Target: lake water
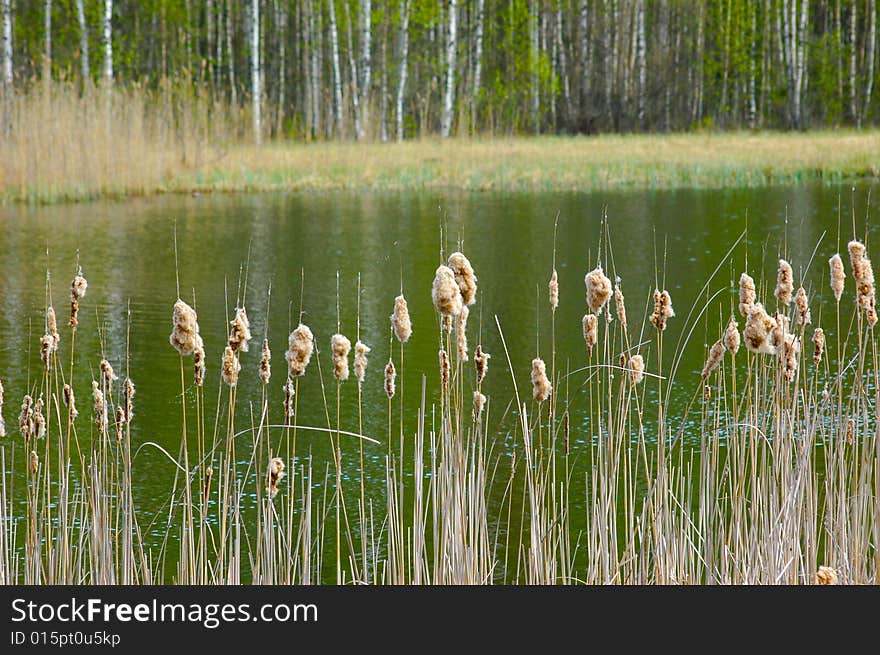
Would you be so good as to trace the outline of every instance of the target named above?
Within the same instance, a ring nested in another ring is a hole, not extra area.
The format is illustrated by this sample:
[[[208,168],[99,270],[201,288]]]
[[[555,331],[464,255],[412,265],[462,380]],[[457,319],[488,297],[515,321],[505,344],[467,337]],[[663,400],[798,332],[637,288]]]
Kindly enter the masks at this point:
[[[639,337],[659,267],[678,314],[665,334],[666,344],[678,344],[690,309],[723,289],[694,329],[671,391],[670,415],[679,415],[699,384],[706,343],[713,343],[735,304],[734,285],[747,260],[751,275],[775,278],[776,260],[783,251],[794,266],[796,280],[811,261],[824,285],[813,292],[827,298],[827,258],[837,250],[838,216],[842,216],[844,241],[851,235],[853,201],[859,235],[864,231],[869,186],[818,186],[742,190],[569,194],[358,193],[176,196],[43,207],[0,208],[0,268],[3,310],[0,314],[0,375],[6,390],[7,447],[21,440],[16,430],[20,398],[40,380],[39,338],[43,332],[47,271],[54,305],[63,319],[77,256],[90,285],[79,318],[75,386],[83,419],[89,414],[90,372],[96,376],[101,351],[120,373],[126,370],[126,335],[130,332],[128,367],[137,389],[131,447],[153,440],[176,454],[181,432],[179,358],[168,342],[176,293],[174,235],[176,225],[181,297],[196,304],[208,358],[208,431],[213,431],[221,355],[239,287],[243,287],[254,340],[242,360],[238,414],[241,429],[250,425],[250,406],[258,416],[261,391],[257,373],[261,337],[267,333],[274,353],[269,416],[280,422],[287,336],[302,309],[321,349],[325,380],[329,385],[329,341],[337,326],[337,274],[340,330],[355,342],[357,326],[357,283],[360,275],[360,338],[372,347],[363,396],[363,433],[382,442],[365,450],[368,495],[383,498],[388,417],[381,370],[389,355],[389,315],[402,282],[415,330],[406,352],[403,407],[407,433],[414,432],[422,375],[426,375],[429,406],[438,396],[436,316],[430,298],[431,281],[440,259],[441,233],[449,254],[459,241],[479,277],[479,295],[469,323],[471,348],[479,342],[494,356],[485,389],[497,417],[513,397],[511,377],[505,364],[495,316],[503,328],[521,394],[530,397],[529,364],[536,350],[549,362],[551,348],[547,285],[552,267],[555,219],[558,223],[556,259],[561,291],[556,321],[557,367],[575,369],[586,363],[580,323],[585,307],[583,277],[597,262],[605,213],[614,261],[602,263],[621,277],[634,339]],[[157,449],[146,448],[134,460],[134,495],[142,525],[147,525],[168,497],[176,469]],[[300,385],[299,422],[306,425],[328,425],[315,365]],[[302,433],[299,447],[309,449],[319,469],[333,462],[325,433]],[[356,382],[343,385],[342,428],[357,431]],[[573,452],[588,438],[578,403],[572,402]],[[569,378],[569,393],[575,397],[586,374]],[[500,431],[495,452],[504,453],[511,436]],[[63,328],[62,354],[68,358],[69,329]],[[726,261],[725,254],[747,228],[747,234]],[[666,345],[667,361],[672,363],[675,347]],[[720,265],[706,291],[703,285]],[[654,337],[646,327],[642,340]]]

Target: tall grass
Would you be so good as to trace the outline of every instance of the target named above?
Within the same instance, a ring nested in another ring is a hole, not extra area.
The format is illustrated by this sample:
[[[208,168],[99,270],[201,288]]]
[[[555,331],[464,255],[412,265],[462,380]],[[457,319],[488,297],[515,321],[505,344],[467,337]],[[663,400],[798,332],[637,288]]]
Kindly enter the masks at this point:
[[[437,314],[436,332],[421,326],[411,339],[435,339],[441,354],[436,371],[418,371],[420,401],[415,422],[404,421],[403,394],[389,394],[387,444],[362,434],[363,415],[384,409],[363,406],[359,383],[340,374],[349,351],[339,347],[328,357],[329,334],[290,340],[291,350],[315,347],[314,356],[288,380],[283,364],[263,370],[261,404],[246,407],[218,370],[204,387],[194,383],[192,360],[182,352],[180,370],[181,441],[177,452],[131,440],[131,377],[126,361],[114,363],[123,374],[94,380],[94,412],[86,408],[91,375],[74,367],[75,328],[62,329],[61,342],[29,389],[6,389],[7,419],[13,394],[44,400],[46,433],[39,437],[31,414],[22,414],[23,435],[7,436],[0,447],[0,582],[35,584],[323,584],[673,584],[812,583],[820,567],[831,566],[842,583],[876,583],[880,553],[880,440],[877,433],[880,366],[874,329],[857,303],[852,279],[837,302],[815,262],[799,262],[813,317],[833,316],[823,327],[828,347],[817,360],[808,346],[814,325],[783,329],[782,343],[801,345],[774,355],[737,349],[729,328],[737,283],[715,279],[730,262],[730,250],[703,288],[697,305],[671,315],[668,295],[653,290],[644,303],[660,297],[653,321],[623,322],[623,293],[617,285],[616,313],[606,304],[580,364],[557,365],[556,343],[582,336],[582,326],[558,324],[550,297],[541,295],[536,325],[551,325],[549,336],[536,328],[536,357],[550,362],[549,377],[535,376],[536,391],[521,385],[529,374],[512,366],[504,331],[527,329],[523,309],[482,308],[492,319],[470,329],[478,368],[485,372],[481,330],[496,330],[503,350],[495,354],[485,381],[472,364],[454,356],[457,334],[445,315]],[[177,470],[159,525],[141,526],[136,505],[133,454],[143,448],[160,449]],[[302,425],[295,400],[303,384],[320,386],[326,424]],[[728,347],[705,349],[711,363],[702,374],[681,369],[682,357],[700,331]],[[246,278],[228,314],[235,359],[261,356],[241,346]],[[333,456],[326,459],[296,451],[297,432],[317,433],[328,439]],[[365,485],[364,449],[386,453],[382,485]],[[775,304],[762,270],[748,270],[756,278],[757,300],[792,319],[799,308]],[[607,233],[597,256],[610,278],[627,279],[616,269]],[[492,376],[511,376],[513,398],[492,397]],[[672,388],[693,394],[684,415],[669,411]],[[65,383],[76,389],[81,413],[77,419],[60,394]],[[681,321],[681,339],[663,344],[664,322]],[[221,405],[214,417],[205,416],[205,394],[216,390]],[[586,291],[558,286],[559,302],[573,302]],[[364,301],[392,306],[397,289]],[[393,360],[401,383],[405,372],[402,343]],[[340,408],[357,404],[357,422],[348,425]],[[384,384],[379,367],[372,367],[363,384]],[[146,532],[163,533],[160,546],[150,548]],[[587,462],[585,477],[574,475],[576,457]],[[512,450],[499,449],[499,433],[515,442]],[[428,294],[431,280],[416,280],[418,291]],[[521,325],[504,324],[498,316],[514,317]],[[427,400],[432,389],[440,389],[437,404]],[[474,392],[487,395],[476,410]],[[443,302],[441,313],[462,304]]]

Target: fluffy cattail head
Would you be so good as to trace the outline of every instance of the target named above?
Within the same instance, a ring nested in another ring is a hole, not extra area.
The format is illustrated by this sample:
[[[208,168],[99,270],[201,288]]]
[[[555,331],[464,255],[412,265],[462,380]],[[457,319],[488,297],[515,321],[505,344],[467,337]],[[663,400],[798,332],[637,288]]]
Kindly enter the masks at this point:
[[[742,273],[739,282],[739,310],[744,318],[748,318],[756,301],[756,289],[754,279],[746,273]]]
[[[468,362],[468,346],[466,330],[469,313],[469,309],[467,305],[463,305],[461,312],[456,318],[456,338],[457,352],[459,361]]]
[[[276,457],[270,460],[267,476],[267,491],[270,498],[274,498],[278,491],[278,486],[284,475],[285,464],[281,458]]]
[[[125,414],[125,422],[130,423],[133,418],[133,398],[136,392],[134,384],[130,377],[126,379],[123,385],[123,399]]]
[[[482,413],[487,399],[485,395],[480,392],[479,390],[475,390],[473,395],[474,405],[474,420],[478,422],[481,418]]]
[[[465,255],[460,252],[453,252],[448,259],[448,267],[454,272],[455,280],[460,292],[464,305],[472,305],[476,302],[477,280],[472,267]]]
[[[614,297],[617,317],[623,329],[625,330],[627,326],[627,319],[624,296],[620,287],[617,283],[614,289]]]
[[[247,352],[249,347],[248,343],[252,336],[249,327],[249,320],[245,308],[236,308],[236,313],[234,318],[230,323],[231,328],[228,340],[228,345],[232,348],[234,352]]]
[[[787,306],[791,303],[793,291],[793,273],[791,265],[785,259],[780,259],[778,263],[777,278],[777,285],[774,292],[777,299],[780,303]]]
[[[829,260],[830,272],[830,284],[836,301],[839,302],[843,294],[845,282],[845,275],[843,262],[839,253],[835,253]]]
[[[222,380],[229,386],[234,388],[237,384],[238,378],[241,367],[240,363],[234,351],[231,346],[227,345],[224,350],[222,361],[221,370]]]
[[[125,409],[121,406],[117,406],[115,411],[114,422],[116,436],[118,444],[122,442],[124,427],[126,423],[125,418]]]
[[[741,343],[737,320],[731,317],[724,334],[723,341],[725,349],[733,355],[736,355]]]
[[[445,265],[440,265],[436,271],[432,287],[432,299],[436,310],[442,317],[447,318],[460,314],[463,303],[462,295],[456,281],[455,274],[451,268]]]
[[[630,358],[628,366],[630,375],[630,380],[633,385],[637,385],[643,380],[644,374],[644,360],[642,354],[636,354]]]
[[[193,350],[194,362],[194,381],[197,387],[203,386],[206,375],[206,358],[203,341],[201,336],[197,334],[195,346]]]
[[[532,360],[531,377],[530,375],[533,388],[533,397],[537,402],[542,402],[548,399],[552,391],[552,386],[546,374],[546,363],[540,358],[535,358]]]
[[[348,358],[351,348],[351,343],[349,339],[341,334],[338,333],[331,336],[331,350],[334,369],[334,376],[339,381],[347,380],[349,376],[349,367]]]
[[[52,337],[53,341],[52,349],[57,351],[60,341],[60,335],[58,331],[56,314],[53,307],[49,306],[46,313],[47,333]]]
[[[404,296],[400,294],[395,299],[393,312],[390,318],[395,336],[401,344],[408,341],[412,334],[412,327],[407,302]]]
[[[39,458],[36,451],[31,451],[30,456],[29,463],[30,461],[29,467],[31,474],[35,476],[37,474],[39,467]]]
[[[108,416],[104,393],[102,391],[98,382],[94,379],[92,382],[93,394],[94,420],[99,433],[103,433],[107,430],[108,424]]]
[[[770,342],[770,337],[771,333],[777,326],[776,320],[768,314],[760,303],[754,303],[748,316],[745,324],[743,335],[748,350],[757,353],[763,353],[772,355],[776,353],[776,349]]]
[[[384,389],[386,394],[389,399],[393,398],[396,392],[396,370],[392,360],[390,358],[384,369]]]
[[[770,333],[769,340],[768,339],[770,346],[778,352],[785,340],[786,335],[789,333],[789,325],[790,321],[787,315],[775,312],[773,319],[775,324]]]
[[[585,314],[582,319],[583,335],[588,352],[588,354],[592,354],[592,349],[596,346],[598,339],[598,317],[594,314]]]
[[[48,371],[51,363],[51,354],[53,350],[54,340],[52,336],[47,334],[40,339],[40,354],[41,360],[44,366],[44,369]]]
[[[103,389],[110,389],[112,383],[118,379],[111,364],[106,359],[102,359],[99,366],[102,376]]]
[[[311,330],[305,324],[300,324],[289,336],[289,348],[285,355],[288,364],[290,377],[298,377],[304,375],[312,355],[314,338]]]
[[[853,276],[856,282],[857,292],[857,302],[860,307],[865,310],[869,325],[874,326],[877,321],[875,302],[874,276],[871,261],[867,258],[865,245],[855,240],[848,243],[848,249],[853,270]]]
[[[44,402],[43,398],[41,395],[34,405],[33,416],[34,434],[38,440],[46,436],[46,420],[43,414]]]
[[[819,367],[824,354],[826,343],[824,331],[821,327],[817,327],[813,332],[812,341],[815,347],[813,359],[815,365]]]
[[[555,312],[558,306],[559,300],[559,290],[558,275],[556,269],[554,268],[548,285],[550,306],[552,311]]]
[[[24,436],[26,442],[29,441],[34,434],[33,401],[32,397],[28,394],[23,397],[19,419],[19,426],[21,434]]]
[[[795,299],[795,303],[797,311],[795,319],[795,324],[799,329],[804,329],[806,325],[811,324],[811,315],[806,292],[803,286],[799,286]]]
[[[271,377],[271,352],[268,339],[264,339],[262,349],[259,371],[259,376],[261,381],[264,385],[268,385]]]
[[[474,360],[477,376],[477,381],[478,385],[481,385],[486,376],[488,369],[488,363],[491,356],[490,354],[483,351],[481,344],[478,344],[474,353]]]
[[[667,319],[676,316],[671,301],[671,297],[667,290],[660,291],[659,289],[655,289],[654,294],[654,310],[650,318],[651,322],[658,331],[663,331],[667,328]]]
[[[172,346],[182,355],[190,355],[200,343],[199,328],[196,311],[183,300],[178,299],[175,303],[173,309],[173,328],[169,340]]]
[[[71,312],[68,326],[75,329],[78,325],[79,301],[85,296],[88,285],[87,280],[83,277],[81,267],[77,274],[73,279],[71,283],[70,295],[71,301]]]
[[[815,584],[820,585],[838,585],[838,575],[834,568],[826,566],[820,566],[815,575]]]
[[[590,271],[585,277],[586,295],[587,304],[591,312],[600,315],[612,294],[612,287],[610,279],[604,273],[601,266],[597,266],[594,270]]]
[[[363,384],[365,377],[365,373],[368,363],[367,355],[372,349],[364,343],[358,340],[355,345],[355,351],[354,364],[355,376],[358,382],[359,386]]]
[[[706,380],[714,369],[715,369],[723,356],[725,348],[722,340],[717,340],[710,349],[710,350],[702,372],[702,379]]]
[[[441,383],[444,390],[447,388],[449,381],[450,366],[449,362],[449,358],[445,350],[441,348],[438,354],[441,379]]]
[[[289,424],[293,415],[293,411],[295,390],[293,381],[288,376],[283,387],[284,398],[283,401],[283,408],[285,420],[285,423]]]
[[[78,411],[76,407],[74,393],[70,384],[65,384],[63,388],[63,399],[64,403],[68,409],[68,416],[71,421],[75,420],[78,416]]]
[[[794,334],[786,333],[781,344],[777,349],[780,369],[783,379],[788,382],[792,382],[796,379],[799,362],[800,346],[800,341]]]
[[[203,496],[206,503],[210,496],[211,488],[211,484],[214,472],[212,467],[208,466],[205,470],[204,475],[204,491]]]

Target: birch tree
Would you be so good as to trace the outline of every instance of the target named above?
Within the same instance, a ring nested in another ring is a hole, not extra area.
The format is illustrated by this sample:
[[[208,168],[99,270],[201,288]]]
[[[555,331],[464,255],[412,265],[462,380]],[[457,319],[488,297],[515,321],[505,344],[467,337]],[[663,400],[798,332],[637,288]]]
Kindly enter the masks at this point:
[[[869,0],[867,7],[868,14],[867,18],[868,26],[868,31],[866,37],[865,57],[866,75],[866,85],[865,96],[858,122],[859,128],[867,117],[872,95],[874,82],[876,42],[876,7],[875,0]]]
[[[81,71],[82,77],[84,83],[90,79],[89,44],[88,43],[88,31],[84,13],[83,0],[76,0],[77,17],[79,26]]]
[[[482,80],[483,52],[484,25],[485,19],[485,0],[477,0],[476,13],[475,43],[474,47],[471,101],[471,128],[475,130]]]
[[[361,36],[360,41],[360,71],[362,76],[360,87],[361,130],[358,138],[363,139],[364,131],[369,119],[369,109],[372,67],[371,62],[371,40],[372,32],[371,15],[372,9],[371,0],[360,0],[359,7]]]
[[[335,0],[329,0],[328,4],[329,9],[331,48],[331,53],[333,72],[334,95],[335,101],[334,107],[336,128],[338,137],[343,138],[343,118],[342,95],[342,83],[339,52],[338,37],[338,33],[335,8]]]
[[[103,68],[103,82],[109,89],[112,85],[114,76],[113,69],[112,26],[113,0],[105,0],[102,24],[103,32],[104,57]]]
[[[259,0],[251,0],[250,23],[250,52],[251,86],[254,140],[258,146],[262,141],[261,111],[262,105],[260,48],[260,37]]]
[[[399,38],[400,44],[398,81],[395,103],[396,138],[398,142],[402,142],[404,136],[403,117],[403,104],[407,79],[408,67],[409,16],[410,0],[402,0],[401,7],[400,30]]]
[[[637,90],[637,119],[640,128],[644,129],[646,116],[646,81],[647,77],[646,60],[646,36],[645,13],[645,4],[644,0],[638,0],[636,21],[637,23],[637,42],[636,46],[637,52],[638,85]]]
[[[456,78],[457,28],[457,0],[449,0],[448,11],[448,29],[446,37],[446,74],[441,123],[441,138],[448,138],[450,134],[452,125]]]
[[[2,45],[3,119],[4,132],[7,136],[11,133],[12,111],[13,73],[12,14],[11,0],[2,0],[2,5]]]
[[[44,50],[43,59],[44,79],[48,81],[51,77],[52,45],[52,0],[45,0],[44,11]]]

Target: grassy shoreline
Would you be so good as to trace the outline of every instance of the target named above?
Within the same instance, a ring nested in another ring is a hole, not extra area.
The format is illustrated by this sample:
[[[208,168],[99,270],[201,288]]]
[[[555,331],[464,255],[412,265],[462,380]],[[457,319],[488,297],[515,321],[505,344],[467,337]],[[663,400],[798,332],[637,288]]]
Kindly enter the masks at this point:
[[[148,140],[103,139],[99,148],[82,148],[80,143],[35,143],[25,138],[5,148],[12,157],[0,170],[0,203],[46,203],[167,193],[272,191],[319,192],[346,190],[395,192],[449,189],[463,191],[547,191],[572,192],[693,188],[736,188],[880,178],[880,130],[794,133],[703,133],[660,135],[605,135],[593,137],[526,137],[443,141],[435,139],[386,144],[272,142],[261,147],[250,145],[216,146],[209,143],[152,143]],[[48,148],[49,156],[23,151]]]

